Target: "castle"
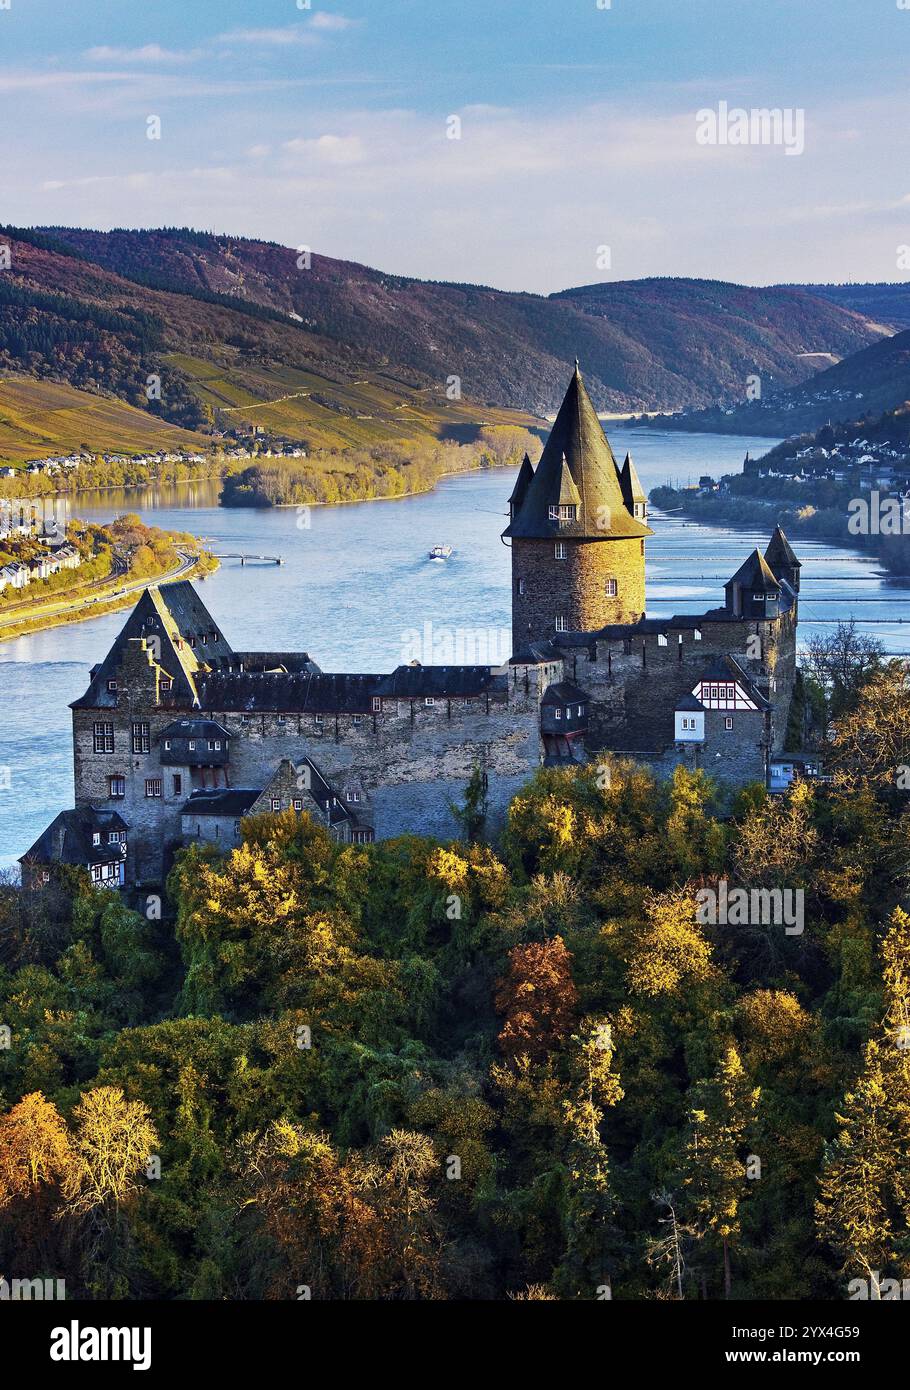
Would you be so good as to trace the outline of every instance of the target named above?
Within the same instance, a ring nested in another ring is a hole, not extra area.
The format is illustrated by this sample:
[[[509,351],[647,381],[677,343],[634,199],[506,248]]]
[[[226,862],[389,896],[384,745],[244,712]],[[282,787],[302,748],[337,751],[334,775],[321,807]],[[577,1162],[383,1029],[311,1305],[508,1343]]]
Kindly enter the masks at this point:
[[[764,555],[755,549],[726,585],[724,605],[699,615],[645,617],[646,498],[630,456],[618,466],[577,366],[536,470],[526,456],[509,501],[509,521],[502,535],[512,557],[513,655],[502,667],[401,665],[389,674],[328,674],[305,653],[235,651],[188,581],[146,589],[73,710],[75,808],[61,813],[22,859],[24,882],[47,882],[54,862],[81,863],[97,883],[136,888],[162,884],[176,849],[197,840],[229,849],[239,843],[241,817],[261,811],[309,811],[340,841],[366,842],[413,831],[449,839],[460,829],[453,811],[476,769],[482,775],[491,829],[501,823],[510,800],[537,767],[628,756],[666,776],[676,765],[704,769],[729,788],[767,779],[769,758],[782,748],[795,677],[800,563],[778,527]]]

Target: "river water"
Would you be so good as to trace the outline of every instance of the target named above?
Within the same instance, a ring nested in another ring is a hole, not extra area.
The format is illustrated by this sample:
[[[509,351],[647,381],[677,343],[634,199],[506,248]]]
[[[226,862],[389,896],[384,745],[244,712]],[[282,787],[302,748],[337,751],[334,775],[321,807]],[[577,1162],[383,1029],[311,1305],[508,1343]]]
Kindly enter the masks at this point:
[[[324,670],[385,671],[414,655],[433,661],[432,650],[412,651],[413,635],[431,623],[433,634],[481,633],[493,660],[496,639],[507,656],[510,595],[509,550],[499,541],[514,474],[498,470],[444,478],[434,492],[412,498],[328,507],[252,510],[219,508],[217,483],[185,484],[158,490],[114,491],[77,500],[74,511],[84,519],[102,521],[135,510],[150,523],[207,537],[213,550],[283,556],[283,565],[228,560],[199,587],[202,598],[235,649],[307,650]],[[90,666],[100,661],[128,615],[127,610],[0,644],[0,788],[7,767],[10,787],[0,790],[0,866],[13,864],[58,811],[73,804],[70,702],[85,691]],[[910,590],[881,574],[874,561],[827,544],[801,545],[804,580],[800,606],[802,642],[813,632],[831,632],[830,620],[853,616],[888,620],[868,629],[893,652],[910,652]],[[685,523],[677,516],[652,516],[655,537],[648,542],[648,614],[698,612],[722,602],[722,586],[755,544],[766,547],[768,535]],[[607,429],[618,458],[630,447],[646,491],[662,482],[688,481],[738,471],[746,451],[763,454],[775,441],[730,437]],[[455,548],[445,565],[428,561],[425,553],[437,541]]]

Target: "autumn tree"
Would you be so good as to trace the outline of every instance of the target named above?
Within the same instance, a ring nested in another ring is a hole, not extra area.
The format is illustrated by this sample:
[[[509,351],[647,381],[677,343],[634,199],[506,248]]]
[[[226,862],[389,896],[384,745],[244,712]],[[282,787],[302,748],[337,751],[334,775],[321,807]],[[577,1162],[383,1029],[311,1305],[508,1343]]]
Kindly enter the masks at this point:
[[[575,1020],[578,1004],[578,995],[572,977],[572,959],[561,937],[557,936],[547,941],[516,946],[509,954],[509,972],[499,981],[495,996],[495,1008],[506,1018],[498,1038],[503,1053],[512,1058],[525,1054],[534,1059],[540,1058],[566,1038]]]
[[[128,1219],[146,1175],[149,1160],[159,1141],[144,1103],[127,1099],[118,1087],[102,1086],[84,1093],[74,1109],[73,1163],[68,1171],[64,1189],[70,1217],[75,1226],[75,1240],[82,1255],[86,1281],[97,1296],[123,1296],[129,1287],[132,1244]]]

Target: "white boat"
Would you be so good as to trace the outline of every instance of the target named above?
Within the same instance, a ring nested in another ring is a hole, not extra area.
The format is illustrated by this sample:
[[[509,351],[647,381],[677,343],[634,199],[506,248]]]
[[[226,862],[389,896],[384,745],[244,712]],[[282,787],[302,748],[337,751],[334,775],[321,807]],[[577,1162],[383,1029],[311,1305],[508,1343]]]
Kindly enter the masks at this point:
[[[442,544],[435,544],[428,553],[428,559],[436,561],[445,561],[451,556],[453,549],[450,545]]]

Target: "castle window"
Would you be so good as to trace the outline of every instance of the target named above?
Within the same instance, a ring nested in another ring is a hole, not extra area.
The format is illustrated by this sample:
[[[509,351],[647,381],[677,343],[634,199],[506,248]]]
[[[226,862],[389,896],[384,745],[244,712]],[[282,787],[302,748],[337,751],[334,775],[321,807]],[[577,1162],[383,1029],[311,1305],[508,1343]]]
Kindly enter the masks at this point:
[[[577,711],[579,718],[583,717],[585,712],[585,706],[579,704]]]
[[[562,710],[558,707],[553,710],[554,719],[560,720],[562,717]]]
[[[150,729],[149,722],[132,722],[132,753],[137,754],[148,753],[150,750]]]
[[[346,801],[353,803],[359,803],[361,799],[361,795],[359,791],[348,791],[346,794]]]
[[[607,597],[615,597],[618,592],[618,588],[617,581],[614,577],[606,578],[605,585],[605,593]]]
[[[191,648],[195,648],[196,644],[196,639],[193,635],[189,639],[189,644]]]
[[[108,844],[118,844],[120,840],[119,832],[112,831],[108,833]]]
[[[96,754],[114,753],[114,742],[113,723],[107,722],[96,722],[93,726],[93,750]]]
[[[278,714],[277,719],[278,724],[284,724],[286,721],[286,716],[283,714]]]
[[[363,716],[358,714],[354,714],[352,718],[352,724],[354,727],[358,727],[362,725]]]
[[[178,796],[182,794],[182,774],[173,774],[173,795]]]
[[[196,747],[196,740],[190,740],[188,745],[190,751],[195,751]]]
[[[296,811],[302,811],[303,805],[302,799],[298,798],[293,799],[293,809]]]
[[[207,644],[208,639],[206,634],[202,634],[201,637],[201,641],[203,645]]]
[[[101,840],[101,836],[99,832],[94,832],[92,838],[92,842],[94,848],[100,846]]]
[[[425,706],[431,707],[435,705],[435,697],[425,697]]]
[[[554,548],[554,555],[557,560],[562,560],[567,559],[568,553],[568,548],[566,544],[562,542],[556,542]]]
[[[324,716],[321,714],[315,714],[314,717],[314,724],[318,727],[322,726],[324,722]]]
[[[667,635],[660,633],[658,635],[658,647],[666,647],[668,644]]]
[[[163,744],[165,751],[169,751],[171,747],[171,742],[169,739],[165,739]]]
[[[577,514],[577,506],[574,504],[563,504],[549,506],[549,519],[560,521],[572,521],[576,520]]]
[[[160,683],[160,689],[165,692],[171,690],[173,683],[171,679],[167,678],[163,678]]]
[[[125,797],[125,777],[116,775],[108,778],[109,792],[109,798],[114,799],[121,799]]]
[[[145,794],[146,798],[160,798],[162,794],[162,783],[160,778],[145,779]]]
[[[555,630],[558,632],[564,632],[569,630],[567,618],[563,615],[557,615],[555,622]]]
[[[271,800],[271,809],[273,812],[277,812],[281,810],[281,805],[280,798],[274,796]]]
[[[525,594],[526,590],[525,580],[522,578],[517,579],[517,592],[519,596],[523,596]]]
[[[732,731],[733,727],[733,718],[728,716],[724,720],[724,727],[726,731]]]
[[[698,629],[694,629],[694,641],[702,641],[702,632]]]
[[[380,712],[382,708],[382,702],[380,697],[372,697],[372,708],[374,712]]]
[[[117,680],[109,680],[107,683],[107,690],[110,692],[116,692],[117,688]]]

